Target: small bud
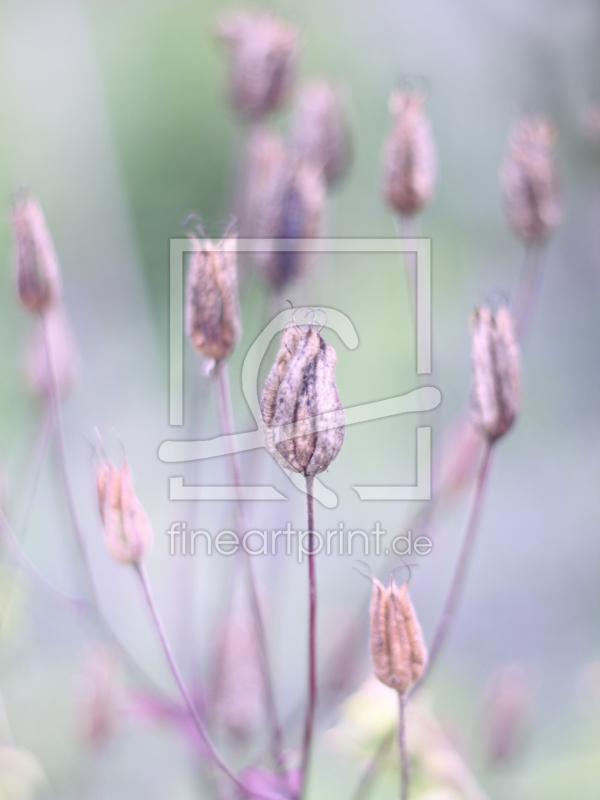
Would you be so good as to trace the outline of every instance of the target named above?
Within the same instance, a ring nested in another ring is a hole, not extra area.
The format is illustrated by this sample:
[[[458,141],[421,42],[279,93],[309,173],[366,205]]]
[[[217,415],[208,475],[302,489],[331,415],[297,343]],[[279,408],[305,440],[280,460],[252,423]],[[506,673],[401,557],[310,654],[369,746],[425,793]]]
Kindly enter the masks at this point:
[[[73,335],[64,311],[61,305],[54,305],[46,313],[45,325],[48,336],[54,374],[60,396],[64,397],[73,391],[76,385],[80,366],[80,359]],[[43,325],[41,322],[35,332],[35,336],[26,355],[25,369],[28,380],[34,392],[41,397],[49,397],[51,390],[51,375],[48,362],[48,347]]]
[[[91,745],[102,745],[109,739],[116,727],[120,697],[119,674],[119,664],[116,655],[101,646],[93,646],[86,654],[82,667],[80,690],[78,698],[78,716],[79,728],[84,739]]]
[[[216,245],[207,239],[201,241],[194,239],[196,247],[191,255],[186,290],[186,325],[187,333],[196,349],[208,359],[218,361],[228,357],[238,342],[241,334],[241,328],[237,286],[237,240],[235,236],[228,236]]]
[[[407,584],[397,588],[392,579],[387,590],[377,579],[373,579],[373,590],[370,609],[371,629],[371,647],[374,672],[379,681],[391,688],[403,693],[418,680],[424,672],[427,660],[427,656],[420,626],[408,594]]]
[[[291,126],[291,141],[292,147],[302,160],[312,163],[321,170],[328,185],[332,185],[343,177],[347,169],[349,161],[349,135],[341,99],[338,91],[327,82],[318,80],[303,86],[298,93],[293,112]]]
[[[103,523],[107,548],[112,558],[122,564],[136,564],[142,559],[152,543],[152,532],[149,520],[138,498],[134,493],[130,469],[126,462],[119,470],[111,463],[106,464],[101,461],[96,472],[97,492],[100,514]]]
[[[37,198],[23,195],[17,197],[13,205],[11,218],[16,250],[16,279],[18,292],[23,305],[33,311],[42,312],[60,298],[60,276],[58,263],[53,244],[45,219]]]
[[[558,224],[560,219],[556,172],[552,151],[552,147],[555,136],[552,126],[546,120],[535,118],[524,118],[518,120],[514,126],[509,141],[508,151],[500,174],[500,178],[509,222],[517,234],[527,242],[538,242],[546,238]]]
[[[337,359],[335,351],[312,327],[302,328],[294,324],[285,330],[276,360],[266,380],[261,399],[261,409],[267,448],[282,467],[309,476],[314,476],[326,470],[339,453],[345,437],[344,413],[335,382],[334,371]]]
[[[421,210],[431,197],[436,179],[436,159],[434,146],[429,124],[423,110],[425,98],[422,94],[400,91],[394,93],[390,100],[390,111],[394,118],[394,126],[386,144],[383,163],[383,189],[386,201],[391,208],[402,215],[412,215]]]
[[[223,17],[218,26],[219,34],[229,47],[231,55],[231,90],[234,107],[241,116],[249,118],[260,118],[280,107],[288,97],[293,80],[298,49],[298,35],[295,28],[267,13],[251,14],[244,11],[235,11]]]
[[[471,320],[472,342],[472,355],[471,417],[474,425],[480,434],[492,442],[506,433],[512,426],[520,407],[520,366],[519,351],[512,317],[507,307],[502,304],[495,313],[487,304],[474,311]]]

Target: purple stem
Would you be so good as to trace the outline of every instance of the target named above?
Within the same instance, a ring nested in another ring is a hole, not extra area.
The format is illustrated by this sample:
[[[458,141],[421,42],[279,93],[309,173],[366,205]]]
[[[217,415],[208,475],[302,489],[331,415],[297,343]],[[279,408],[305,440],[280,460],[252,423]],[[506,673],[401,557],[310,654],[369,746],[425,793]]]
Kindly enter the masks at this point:
[[[313,485],[314,480],[312,476],[306,476],[307,509],[309,540],[309,553],[308,557],[309,575],[309,689],[304,731],[301,772],[301,780],[300,799],[304,796],[307,782],[313,735],[315,711],[317,700],[316,644],[316,607],[317,603],[316,588],[316,569],[314,549],[314,508]]]

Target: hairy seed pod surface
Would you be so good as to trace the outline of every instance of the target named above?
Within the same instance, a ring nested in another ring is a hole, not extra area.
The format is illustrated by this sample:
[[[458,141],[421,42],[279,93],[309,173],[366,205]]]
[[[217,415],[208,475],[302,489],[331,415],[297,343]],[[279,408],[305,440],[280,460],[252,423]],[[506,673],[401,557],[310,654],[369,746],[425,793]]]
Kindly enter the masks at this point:
[[[311,477],[326,470],[339,453],[344,439],[344,412],[335,381],[334,373],[337,357],[334,349],[313,328],[294,325],[284,331],[279,352],[265,383],[261,399],[261,409],[267,447],[282,467]]]
[[[387,589],[377,579],[373,579],[373,589],[370,610],[372,659],[375,676],[385,685],[403,693],[421,677],[426,667],[427,655],[420,626],[408,594],[407,583],[398,588],[392,579]]]
[[[152,543],[152,531],[150,523],[141,503],[134,492],[130,469],[126,462],[120,469],[110,463],[106,464],[101,462],[96,471],[96,485],[100,514],[103,524],[107,549],[112,558],[123,564],[138,564],[145,555]]]
[[[476,429],[488,440],[493,441],[505,434],[512,426],[520,408],[520,360],[513,319],[506,305],[502,305],[494,312],[488,305],[474,311],[471,321],[472,341],[472,354],[471,418]]]

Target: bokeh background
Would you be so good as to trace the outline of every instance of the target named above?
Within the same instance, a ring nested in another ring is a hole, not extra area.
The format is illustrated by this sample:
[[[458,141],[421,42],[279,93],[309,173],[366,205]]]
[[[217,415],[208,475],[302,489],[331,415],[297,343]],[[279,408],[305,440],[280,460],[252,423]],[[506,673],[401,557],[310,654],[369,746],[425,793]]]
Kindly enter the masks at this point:
[[[518,425],[498,449],[469,580],[449,644],[431,682],[431,706],[491,798],[596,800],[600,789],[599,493],[600,219],[600,145],[583,135],[582,114],[599,96],[599,7],[593,0],[448,0],[417,3],[292,0],[268,5],[302,29],[301,77],[325,76],[343,87],[349,108],[354,154],[350,174],[328,199],[327,230],[337,236],[394,236],[394,221],[380,197],[380,153],[389,125],[388,94],[407,72],[427,76],[431,89],[428,105],[439,156],[439,183],[435,198],[419,221],[420,233],[433,238],[435,383],[443,393],[442,406],[428,417],[437,444],[466,407],[469,381],[469,313],[490,291],[514,289],[523,251],[505,224],[497,177],[510,123],[525,108],[548,115],[555,122],[564,220],[549,247],[535,315],[523,357],[524,403]],[[235,523],[231,504],[190,506],[168,502],[169,475],[224,484],[229,467],[220,461],[183,469],[160,463],[157,448],[166,438],[219,434],[212,386],[189,351],[186,364],[186,424],[183,431],[168,428],[168,257],[170,237],[181,237],[185,215],[196,211],[214,237],[227,226],[244,135],[227,101],[225,56],[215,37],[215,15],[228,6],[204,0],[3,0],[0,4],[0,194],[6,211],[0,221],[0,446],[4,508],[19,530],[42,413],[23,375],[23,355],[34,325],[15,300],[8,212],[11,192],[22,185],[39,192],[63,268],[66,304],[81,353],[80,386],[64,407],[70,467],[104,612],[124,644],[166,690],[175,693],[131,572],[110,562],[104,551],[94,496],[92,458],[95,427],[116,459],[124,446],[156,535],[148,567],[187,678],[210,674],[210,648],[231,583],[243,597],[240,578],[226,558],[171,558],[165,531],[174,520],[188,519],[215,533]],[[28,751],[0,757],[0,785],[6,798],[82,796],[85,788],[105,797],[187,798],[205,796],[190,743],[172,726],[126,713],[98,766],[77,732],[77,698],[81,656],[98,635],[91,626],[17,576],[3,552],[0,668],[0,741]],[[347,407],[407,392],[417,384],[404,266],[393,256],[317,257],[306,280],[288,291],[291,302],[338,307],[354,321],[361,343],[352,353],[330,332],[325,335],[337,349],[339,393]],[[317,525],[404,531],[413,510],[408,503],[360,503],[351,485],[414,481],[415,419],[407,416],[354,426],[324,481],[340,496],[337,509],[317,508]],[[280,559],[256,559],[283,715],[292,720],[288,745],[298,742],[294,715],[305,691],[306,565]],[[517,757],[504,766],[489,766],[481,749],[482,700],[493,672],[516,661],[531,675],[533,718]],[[44,575],[65,592],[76,593],[82,584],[52,453],[46,458],[26,534],[25,549]],[[434,518],[435,550],[413,570],[412,595],[427,638],[434,627],[467,511],[468,492]],[[365,619],[369,585],[355,573],[356,557],[319,558],[320,640],[323,660],[334,634],[347,619]],[[321,719],[311,797],[349,797],[361,767],[360,755],[326,732],[341,720],[335,711]],[[238,430],[254,427],[239,386],[242,358],[267,317],[267,289],[253,273],[242,275],[244,338],[230,365]],[[263,452],[243,456],[243,469],[273,482],[290,500],[250,509],[252,524],[267,529],[304,522],[303,500]],[[393,760],[374,788],[373,798],[398,795]],[[369,674],[367,632],[357,648],[355,686]],[[273,123],[285,130],[285,113]]]

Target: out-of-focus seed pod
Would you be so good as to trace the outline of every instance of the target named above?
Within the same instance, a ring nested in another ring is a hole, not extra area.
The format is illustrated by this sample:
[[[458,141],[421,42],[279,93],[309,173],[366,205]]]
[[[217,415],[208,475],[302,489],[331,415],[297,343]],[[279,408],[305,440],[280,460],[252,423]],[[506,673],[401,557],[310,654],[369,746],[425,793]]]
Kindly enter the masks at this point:
[[[247,118],[258,119],[279,108],[289,95],[293,82],[298,51],[298,32],[294,27],[267,13],[251,14],[245,11],[235,11],[223,16],[218,23],[218,32],[229,48],[231,59],[231,93],[234,106],[240,115]]]
[[[126,461],[120,469],[109,463],[101,462],[97,467],[96,480],[99,509],[104,528],[106,546],[111,557],[122,564],[138,564],[145,555],[152,543],[152,529],[148,518],[138,498],[134,493],[131,472]]]
[[[394,118],[394,125],[385,147],[383,163],[383,190],[386,202],[395,211],[402,215],[410,216],[420,211],[432,196],[436,178],[436,158],[434,145],[428,120],[423,109],[426,98],[423,94],[398,90],[391,96],[389,108]]]
[[[44,321],[39,323],[33,340],[27,352],[25,366],[27,378],[34,392],[41,397],[48,397],[51,392],[52,373],[50,372],[48,358],[48,344],[50,349],[54,374],[59,394],[62,398],[71,393],[76,387],[80,366],[80,356],[69,323],[62,305],[58,304],[48,309]],[[44,325],[48,336],[47,345]]]
[[[508,219],[515,232],[526,242],[538,242],[543,240],[550,234],[560,221],[560,209],[558,195],[556,171],[553,155],[553,144],[555,137],[553,126],[545,120],[538,118],[521,118],[515,123],[509,139],[508,151],[501,169],[500,177]]]
[[[585,136],[589,143],[597,147],[600,145],[600,105],[590,105],[585,108],[581,120],[581,127],[583,135]]]
[[[371,649],[374,672],[379,681],[403,694],[423,675],[427,661],[427,654],[420,626],[408,594],[407,583],[398,588],[392,579],[387,589],[377,579],[373,579],[373,589],[370,609],[371,631]]]
[[[308,476],[313,476],[325,471],[340,452],[345,434],[344,411],[337,389],[334,373],[337,357],[334,349],[324,341],[320,334],[309,326],[292,325],[284,331],[279,352],[266,380],[261,398],[261,409],[267,448],[284,469],[290,469]]]
[[[186,290],[186,325],[187,333],[194,347],[208,359],[218,361],[227,358],[235,347],[241,335],[241,327],[237,283],[237,238],[229,235],[216,245],[207,239],[202,240],[194,239],[195,248],[191,255]]]
[[[93,646],[86,654],[82,665],[80,687],[77,700],[78,726],[83,737],[90,745],[97,746],[104,744],[114,732],[118,718],[118,708],[120,700],[119,663],[115,654],[101,646]]]
[[[483,713],[483,742],[488,759],[496,763],[509,761],[517,755],[524,742],[524,738],[533,708],[534,688],[531,673],[522,664],[508,664],[491,677],[486,688]]]
[[[520,408],[520,360],[513,319],[506,305],[500,305],[496,311],[492,310],[488,304],[474,311],[471,320],[472,344],[472,353],[471,418],[476,429],[486,438],[492,442],[506,433],[512,426]]]
[[[43,312],[60,298],[60,275],[58,262],[51,237],[41,208],[37,198],[23,194],[16,197],[12,209],[11,219],[16,250],[16,280],[19,296],[24,306],[33,311]]]
[[[323,80],[316,80],[301,87],[296,98],[292,115],[290,139],[293,150],[298,154],[303,161],[311,162],[321,169],[327,185],[332,185],[343,177],[349,164],[349,133],[341,97],[335,87]]]

